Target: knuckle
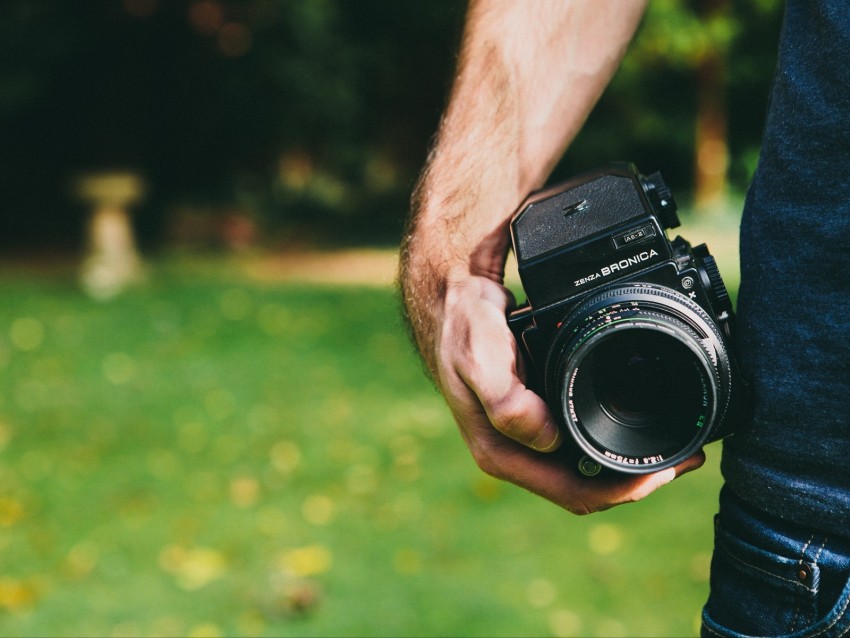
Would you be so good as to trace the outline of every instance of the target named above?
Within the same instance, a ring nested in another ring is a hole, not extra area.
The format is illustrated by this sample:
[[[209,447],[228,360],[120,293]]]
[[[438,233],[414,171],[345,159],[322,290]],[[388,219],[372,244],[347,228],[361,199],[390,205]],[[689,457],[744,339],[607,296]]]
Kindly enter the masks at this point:
[[[491,422],[498,431],[512,439],[519,441],[524,441],[528,438],[530,434],[528,430],[528,415],[518,400],[513,396],[509,396],[498,400],[494,403],[490,415]]]
[[[472,448],[471,452],[474,460],[481,471],[490,476],[497,479],[502,480],[506,480],[506,475],[497,455],[487,446],[479,445]]]
[[[577,516],[586,516],[596,511],[583,503],[573,503],[567,506],[567,510],[571,513]]]
[[[597,498],[592,497],[588,498],[588,495],[579,495],[574,497],[572,501],[567,506],[567,510],[571,513],[578,516],[586,516],[595,513],[607,510],[619,504],[618,502],[612,502],[602,501]]]

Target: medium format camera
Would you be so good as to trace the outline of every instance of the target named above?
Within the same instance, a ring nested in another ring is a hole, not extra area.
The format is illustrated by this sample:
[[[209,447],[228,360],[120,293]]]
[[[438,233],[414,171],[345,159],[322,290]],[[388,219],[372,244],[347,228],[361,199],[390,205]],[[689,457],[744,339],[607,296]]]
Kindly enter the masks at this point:
[[[632,164],[615,164],[532,194],[520,207],[511,222],[513,246],[527,302],[509,314],[508,322],[526,362],[526,384],[544,398],[553,414],[576,444],[579,471],[590,477],[605,467],[622,473],[643,474],[674,466],[698,451],[704,444],[730,434],[746,403],[746,391],[732,353],[733,309],[716,263],[704,244],[693,247],[679,236],[670,242],[665,230],[679,225],[674,198],[658,173],[643,177]]]

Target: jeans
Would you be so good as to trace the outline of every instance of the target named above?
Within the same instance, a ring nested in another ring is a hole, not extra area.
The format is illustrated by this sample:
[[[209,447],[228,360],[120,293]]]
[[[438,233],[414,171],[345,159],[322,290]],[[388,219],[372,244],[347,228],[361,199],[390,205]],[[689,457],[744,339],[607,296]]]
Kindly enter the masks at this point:
[[[702,637],[783,636],[829,638],[850,633],[850,540],[825,534],[783,521],[752,508],[739,499],[728,487],[724,487],[720,499],[720,511],[715,520],[715,545],[711,568],[710,595],[703,611]]]
[[[742,374],[751,381],[754,417],[724,443],[723,476],[741,498],[781,517],[846,537],[850,534],[850,474],[847,398],[850,394],[850,314],[846,311],[850,292],[850,25],[850,0],[785,0],[785,21],[758,167],[747,197],[741,228],[741,280],[738,299],[736,339]]]

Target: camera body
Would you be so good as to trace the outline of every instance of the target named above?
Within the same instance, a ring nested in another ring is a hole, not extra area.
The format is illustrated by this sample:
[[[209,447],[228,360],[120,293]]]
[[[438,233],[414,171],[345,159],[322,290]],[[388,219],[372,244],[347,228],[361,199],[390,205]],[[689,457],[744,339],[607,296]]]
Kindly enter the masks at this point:
[[[675,201],[658,173],[645,178],[632,164],[617,163],[532,194],[519,208],[511,223],[513,247],[527,302],[510,313],[507,320],[524,358],[527,385],[543,397],[561,426],[567,430],[579,451],[579,471],[592,476],[604,468],[631,474],[649,473],[675,465],[697,452],[704,444],[730,434],[746,402],[746,391],[732,352],[734,310],[716,264],[705,245],[693,247],[679,236],[670,241],[665,230],[679,226]]]

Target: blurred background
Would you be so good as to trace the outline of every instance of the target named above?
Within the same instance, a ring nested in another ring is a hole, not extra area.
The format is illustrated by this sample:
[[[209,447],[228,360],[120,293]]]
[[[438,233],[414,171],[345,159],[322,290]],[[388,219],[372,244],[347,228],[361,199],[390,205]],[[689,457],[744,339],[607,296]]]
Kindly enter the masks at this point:
[[[406,341],[393,286],[396,252],[409,197],[449,88],[465,7],[463,1],[326,0],[3,0],[0,14],[0,635],[431,635],[676,636],[694,634],[707,587],[712,515],[720,479],[713,448],[707,466],[641,503],[580,520],[478,472]],[[654,0],[621,70],[556,171],[554,180],[614,159],[634,161],[645,172],[662,171],[682,207],[683,237],[708,243],[733,291],[737,286],[737,227],[743,194],[755,167],[781,17],[781,0]]]

